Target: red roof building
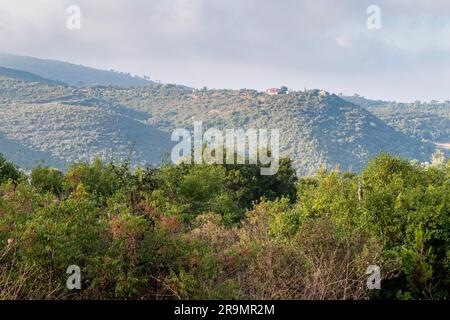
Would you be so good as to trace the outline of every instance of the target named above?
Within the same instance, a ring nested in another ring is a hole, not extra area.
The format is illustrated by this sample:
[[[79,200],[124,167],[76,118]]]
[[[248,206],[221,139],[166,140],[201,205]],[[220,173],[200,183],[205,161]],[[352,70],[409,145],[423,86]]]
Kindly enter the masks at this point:
[[[270,88],[266,90],[266,93],[270,95],[278,95],[280,93],[280,89],[278,88]]]

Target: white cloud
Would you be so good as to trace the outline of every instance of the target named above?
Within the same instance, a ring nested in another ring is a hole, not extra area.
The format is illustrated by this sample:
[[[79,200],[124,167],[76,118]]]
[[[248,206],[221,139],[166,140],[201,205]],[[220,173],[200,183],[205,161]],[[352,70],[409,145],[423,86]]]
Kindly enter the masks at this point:
[[[406,100],[425,99],[448,99],[450,66],[450,2],[443,0],[376,0],[381,9],[382,30],[374,31],[366,29],[367,8],[374,1],[332,0],[241,0],[237,1],[221,0],[82,0],[62,1],[40,0],[0,0],[0,51],[10,52],[64,60],[105,68],[113,68],[139,74],[147,74],[157,79],[197,86],[222,87],[234,87],[241,86],[261,88],[270,84],[283,84],[300,89],[306,86],[323,87],[330,90]],[[82,28],[79,32],[66,30],[66,7],[70,4],[80,5],[82,12]]]

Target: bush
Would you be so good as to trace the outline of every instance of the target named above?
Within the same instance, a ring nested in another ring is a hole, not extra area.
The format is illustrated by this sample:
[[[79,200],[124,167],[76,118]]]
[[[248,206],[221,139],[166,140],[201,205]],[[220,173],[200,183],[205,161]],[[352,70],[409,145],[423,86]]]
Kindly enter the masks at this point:
[[[9,180],[16,181],[22,176],[20,172],[18,170],[12,163],[8,162],[2,154],[0,154],[0,184],[1,184]]]
[[[30,175],[31,179],[31,184],[35,187],[41,192],[47,192],[52,193],[57,196],[61,196],[63,191],[63,187],[64,177],[62,172],[56,169],[43,166],[38,166],[32,170]]]

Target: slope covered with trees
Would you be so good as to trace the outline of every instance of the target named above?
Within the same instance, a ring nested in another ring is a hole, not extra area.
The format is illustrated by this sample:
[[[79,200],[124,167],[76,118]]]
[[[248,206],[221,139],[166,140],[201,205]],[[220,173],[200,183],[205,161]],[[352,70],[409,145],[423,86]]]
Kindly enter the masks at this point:
[[[103,107],[99,104],[74,104],[46,103],[44,104],[12,104],[5,108],[0,108],[0,126],[10,139],[24,147],[48,153],[51,157],[42,159],[47,161],[58,160],[64,163],[70,163],[76,161],[91,160],[96,157],[124,160],[131,157],[135,163],[159,164],[170,151],[170,135],[128,116],[123,110]],[[21,161],[28,160],[25,156]]]
[[[295,166],[301,174],[311,174],[317,171],[321,166],[332,167],[340,165],[342,169],[360,170],[370,158],[382,151],[390,152],[404,157],[421,161],[428,161],[435,147],[430,144],[422,143],[413,138],[396,131],[371,113],[334,95],[324,94],[319,89],[273,96],[253,90],[200,90],[192,91],[169,85],[159,85],[148,88],[126,88],[119,90],[107,87],[92,93],[108,101],[118,101],[125,106],[149,113],[151,124],[161,123],[169,128],[185,127],[192,123],[192,119],[203,120],[207,125],[222,128],[258,128],[279,129],[281,133],[280,144],[282,153],[292,158]]]
[[[408,135],[427,142],[433,142],[439,145],[444,144],[448,144],[450,150],[450,101],[444,102],[429,102],[401,103],[386,101],[379,101],[366,99],[360,96],[354,96],[352,97],[342,97],[345,99],[366,108],[388,124],[400,131]]]
[[[154,84],[148,86],[131,88],[106,86],[76,87],[35,82],[30,82],[0,76],[0,131],[8,138],[36,151],[50,153],[54,159],[69,162],[92,158],[99,155],[115,155],[121,160],[130,153],[131,146],[135,146],[132,153],[133,165],[145,161],[152,163],[163,160],[163,155],[171,150],[170,133],[177,128],[192,129],[193,121],[203,120],[205,128],[213,126],[219,129],[237,128],[280,129],[280,145],[282,154],[291,157],[299,174],[305,175],[314,174],[321,167],[333,168],[338,165],[344,170],[360,171],[369,159],[381,151],[385,151],[422,162],[429,161],[435,147],[430,143],[421,141],[393,129],[371,113],[334,95],[312,90],[272,96],[253,90],[193,90],[182,86]]]

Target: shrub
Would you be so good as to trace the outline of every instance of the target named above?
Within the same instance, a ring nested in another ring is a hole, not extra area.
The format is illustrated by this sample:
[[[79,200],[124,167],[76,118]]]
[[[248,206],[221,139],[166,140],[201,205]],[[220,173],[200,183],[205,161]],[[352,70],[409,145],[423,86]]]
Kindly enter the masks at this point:
[[[60,197],[63,191],[63,187],[64,177],[62,172],[56,169],[43,166],[38,166],[32,170],[30,175],[31,179],[31,184],[35,187],[41,192],[47,192],[52,193]]]
[[[1,184],[9,180],[17,181],[22,175],[18,170],[12,163],[8,162],[2,154],[0,154],[0,184]]]

